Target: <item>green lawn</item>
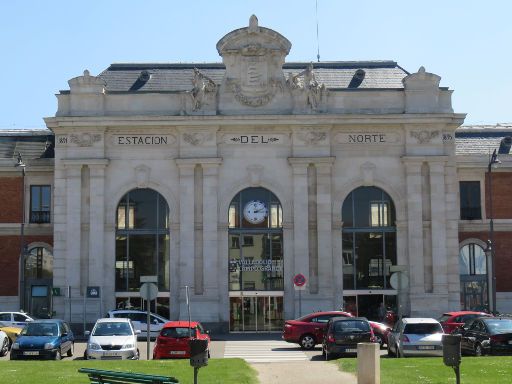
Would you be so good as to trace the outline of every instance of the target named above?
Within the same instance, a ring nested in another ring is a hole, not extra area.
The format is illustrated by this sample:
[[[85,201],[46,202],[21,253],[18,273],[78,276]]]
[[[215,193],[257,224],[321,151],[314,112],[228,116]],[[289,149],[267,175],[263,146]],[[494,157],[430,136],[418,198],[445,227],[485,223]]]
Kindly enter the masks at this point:
[[[381,358],[381,384],[440,384],[455,383],[455,374],[453,369],[444,365],[442,358],[411,358],[397,359]],[[505,356],[493,357],[486,356],[484,357],[463,357],[460,368],[461,376],[461,383],[466,384],[502,384],[512,382],[512,357]],[[337,361],[343,371],[352,372],[357,372],[357,358],[344,358]]]
[[[190,365],[188,359],[184,360],[130,361],[101,361],[97,362],[76,360],[72,361],[0,361],[0,383],[19,384],[89,384],[87,374],[78,373],[78,368],[87,368],[122,371],[170,376],[177,378],[181,384],[193,383],[193,369]],[[199,369],[198,382],[202,384],[252,384],[257,383],[257,374],[243,359],[210,359],[207,366]]]

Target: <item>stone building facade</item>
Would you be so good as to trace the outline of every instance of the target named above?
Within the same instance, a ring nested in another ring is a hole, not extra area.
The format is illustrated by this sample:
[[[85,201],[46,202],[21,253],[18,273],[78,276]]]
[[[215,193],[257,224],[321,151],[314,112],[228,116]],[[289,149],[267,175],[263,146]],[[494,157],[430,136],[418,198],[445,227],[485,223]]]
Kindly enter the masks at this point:
[[[393,61],[305,63],[284,62],[292,44],[278,32],[260,26],[253,15],[248,26],[228,33],[216,44],[223,63],[203,64],[114,64],[95,77],[88,72],[69,81],[70,89],[59,93],[57,115],[44,119],[55,140],[52,187],[53,285],[52,310],[56,316],[80,323],[84,314],[91,323],[108,309],[144,305],[138,292],[140,276],[157,275],[160,296],[151,308],[173,319],[186,317],[186,286],[190,287],[192,317],[219,329],[234,331],[279,331],[284,320],[319,309],[343,308],[373,318],[381,301],[403,314],[429,316],[462,306],[459,254],[459,223],[463,225],[465,237],[474,229],[485,233],[486,218],[481,218],[478,228],[460,220],[459,173],[482,180],[482,153],[470,176],[465,169],[461,171],[456,154],[456,131],[466,115],[452,112],[451,90],[439,86],[440,77],[422,69],[410,74]],[[100,287],[100,298],[87,298],[87,287]],[[305,277],[306,285],[299,291],[293,282],[296,275]]]

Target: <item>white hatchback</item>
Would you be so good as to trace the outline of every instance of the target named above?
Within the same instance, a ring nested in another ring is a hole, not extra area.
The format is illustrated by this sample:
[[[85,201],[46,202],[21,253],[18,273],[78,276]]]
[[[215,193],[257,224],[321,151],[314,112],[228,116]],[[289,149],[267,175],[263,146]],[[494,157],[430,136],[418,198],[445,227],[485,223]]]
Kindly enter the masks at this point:
[[[27,323],[34,320],[34,319],[27,314],[23,312],[0,312],[0,322],[5,326],[10,326],[23,328]]]
[[[85,335],[89,335],[86,352],[84,357],[88,359],[107,360],[117,360],[126,359],[139,360],[139,351],[137,347],[137,334],[140,334],[140,331],[136,331],[129,319],[123,318],[116,319],[112,318],[105,318],[97,320],[92,332],[86,331]]]
[[[388,335],[388,355],[397,357],[416,356],[443,356],[442,347],[442,336],[444,332],[440,323],[436,320],[432,318],[403,318],[398,321]]]
[[[141,337],[147,337],[147,312],[139,310],[127,310],[113,310],[108,312],[107,317],[114,318],[126,318],[130,319],[134,326],[136,330],[140,330]],[[165,323],[167,323],[169,320],[158,315],[150,312],[150,336],[155,339],[159,334]]]

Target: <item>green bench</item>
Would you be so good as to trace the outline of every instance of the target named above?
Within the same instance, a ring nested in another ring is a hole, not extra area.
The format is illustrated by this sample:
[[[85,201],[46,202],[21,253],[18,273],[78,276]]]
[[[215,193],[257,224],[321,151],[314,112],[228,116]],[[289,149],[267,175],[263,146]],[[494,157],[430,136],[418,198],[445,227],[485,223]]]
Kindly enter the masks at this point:
[[[135,373],[101,370],[85,368],[80,368],[78,372],[87,374],[91,384],[123,384],[136,383],[159,384],[179,384],[179,381],[173,377],[153,375]]]

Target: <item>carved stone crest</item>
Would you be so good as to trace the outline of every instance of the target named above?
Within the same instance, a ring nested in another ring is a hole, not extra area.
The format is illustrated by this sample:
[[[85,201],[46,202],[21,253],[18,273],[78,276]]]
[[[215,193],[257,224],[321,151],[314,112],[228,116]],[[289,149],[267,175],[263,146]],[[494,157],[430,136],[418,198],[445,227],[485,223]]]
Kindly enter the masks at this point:
[[[207,133],[197,132],[195,133],[183,133],[183,140],[189,144],[195,146],[203,144],[204,142],[212,140],[214,136],[213,133]]]
[[[102,141],[101,140],[102,135],[100,134],[80,133],[82,134],[71,134],[70,137],[70,142],[76,144],[81,147],[87,147],[91,146],[96,142]]]
[[[270,103],[278,91],[283,91],[285,82],[281,67],[284,62],[284,58],[288,54],[291,44],[288,40],[276,32],[259,26],[257,17],[252,15],[249,22],[249,27],[236,30],[223,37],[217,44],[217,49],[226,67],[226,72],[223,84],[233,93],[234,97],[240,104],[252,107],[259,107]]]
[[[298,138],[306,144],[309,145],[313,145],[317,144],[322,141],[326,140],[327,136],[327,132],[323,131],[319,131],[307,130],[309,131],[299,132],[297,135]]]
[[[437,131],[431,131],[424,130],[420,131],[412,131],[410,132],[410,136],[416,139],[417,139],[418,143],[421,144],[429,143],[432,139],[438,136],[439,136],[440,132],[436,130]]]

